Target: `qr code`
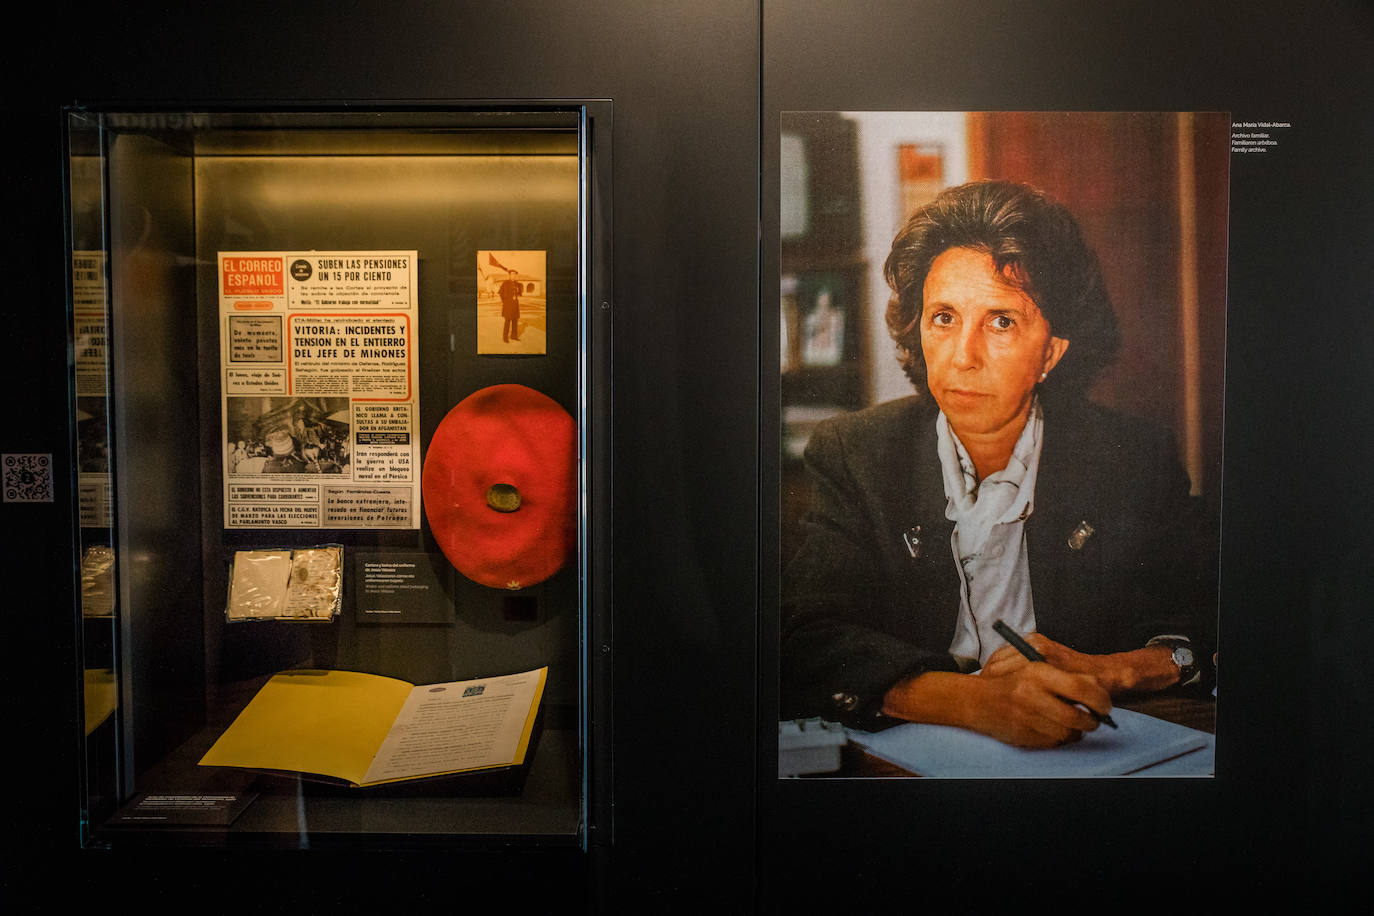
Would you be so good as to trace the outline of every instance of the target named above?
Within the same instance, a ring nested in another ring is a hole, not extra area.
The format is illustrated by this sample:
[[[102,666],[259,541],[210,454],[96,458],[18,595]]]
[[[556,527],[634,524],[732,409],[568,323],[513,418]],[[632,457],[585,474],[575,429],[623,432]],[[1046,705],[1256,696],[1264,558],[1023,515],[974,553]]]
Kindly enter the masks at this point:
[[[51,454],[26,454],[5,454],[0,457],[0,465],[3,469],[3,502],[54,502],[53,468]]]

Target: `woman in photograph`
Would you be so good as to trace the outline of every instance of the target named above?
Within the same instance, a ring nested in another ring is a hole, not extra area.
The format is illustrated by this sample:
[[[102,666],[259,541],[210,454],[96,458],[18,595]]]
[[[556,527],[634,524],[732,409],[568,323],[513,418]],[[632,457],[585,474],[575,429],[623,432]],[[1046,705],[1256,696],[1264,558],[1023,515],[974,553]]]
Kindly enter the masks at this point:
[[[800,550],[785,569],[783,586],[782,717],[821,716],[873,731],[905,720],[965,727],[1020,746],[1052,746],[1082,737],[1119,695],[1160,690],[1195,680],[1212,651],[1216,607],[1196,542],[1188,480],[1170,436],[1151,425],[1088,402],[1085,389],[1117,351],[1119,330],[1098,262],[1069,211],[1028,185],[982,180],[947,190],[914,214],[895,238],[884,272],[893,293],[886,318],[900,361],[918,394],[827,420],[812,436],[804,455],[815,490]],[[1046,662],[1030,663],[993,629],[999,621],[1027,637]]]

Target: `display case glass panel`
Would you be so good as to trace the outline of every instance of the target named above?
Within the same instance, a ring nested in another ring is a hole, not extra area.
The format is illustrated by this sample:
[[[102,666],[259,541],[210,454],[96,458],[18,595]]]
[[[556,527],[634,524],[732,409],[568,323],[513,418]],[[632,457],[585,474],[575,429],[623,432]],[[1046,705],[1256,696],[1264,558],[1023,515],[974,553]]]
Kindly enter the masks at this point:
[[[609,209],[609,103],[330,111],[69,110],[67,117],[71,321],[81,580],[78,620],[83,686],[83,841],[299,844],[472,840],[572,846],[589,843],[610,804],[602,787],[610,737],[601,656],[609,654],[605,592],[593,558],[608,535]]]

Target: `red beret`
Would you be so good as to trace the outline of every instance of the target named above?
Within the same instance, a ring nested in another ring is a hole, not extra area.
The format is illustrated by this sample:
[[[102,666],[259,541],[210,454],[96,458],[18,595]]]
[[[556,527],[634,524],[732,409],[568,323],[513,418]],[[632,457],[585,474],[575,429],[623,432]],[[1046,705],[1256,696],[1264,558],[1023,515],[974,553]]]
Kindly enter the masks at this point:
[[[443,553],[460,573],[481,584],[498,588],[517,589],[542,582],[564,566],[576,543],[577,500],[575,423],[569,413],[547,395],[518,384],[503,384],[480,389],[453,407],[435,431],[424,460],[422,478],[423,503],[430,526]]]

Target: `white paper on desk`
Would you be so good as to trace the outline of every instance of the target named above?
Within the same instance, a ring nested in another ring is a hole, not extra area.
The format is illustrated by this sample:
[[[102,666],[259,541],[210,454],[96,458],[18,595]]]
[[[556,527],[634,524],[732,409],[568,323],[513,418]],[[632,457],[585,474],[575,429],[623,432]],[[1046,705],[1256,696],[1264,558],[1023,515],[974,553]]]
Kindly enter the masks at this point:
[[[1081,741],[1051,749],[1028,749],[1013,747],[985,735],[955,727],[910,723],[874,733],[847,729],[849,739],[869,753],[912,772],[931,777],[978,778],[1061,778],[1128,775],[1191,753],[1198,760],[1198,768],[1189,775],[1207,776],[1211,773],[1211,755],[1193,753],[1211,745],[1212,737],[1207,733],[1125,709],[1114,709],[1111,714],[1119,729],[1103,726],[1084,735]],[[1170,775],[1180,775],[1185,760],[1178,760],[1169,769]]]

